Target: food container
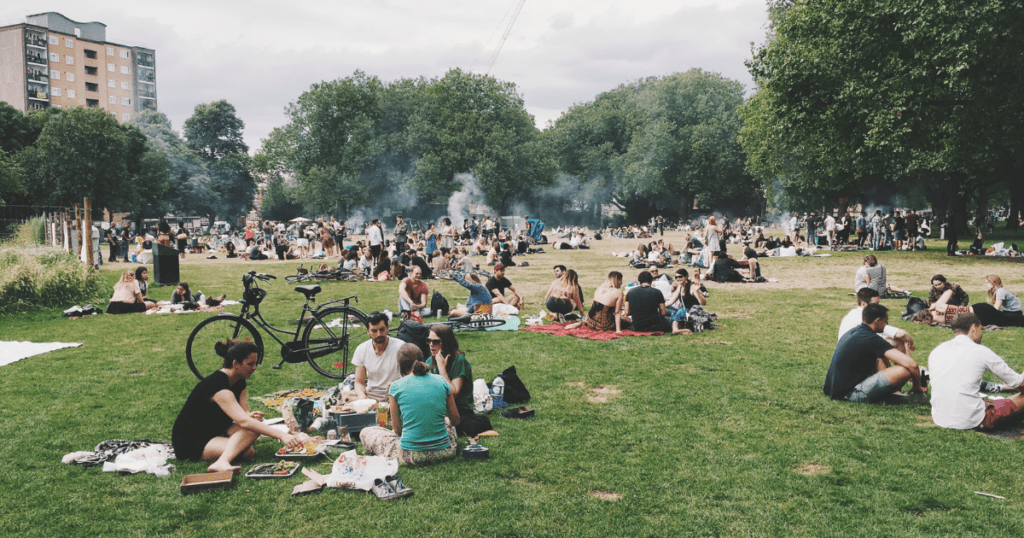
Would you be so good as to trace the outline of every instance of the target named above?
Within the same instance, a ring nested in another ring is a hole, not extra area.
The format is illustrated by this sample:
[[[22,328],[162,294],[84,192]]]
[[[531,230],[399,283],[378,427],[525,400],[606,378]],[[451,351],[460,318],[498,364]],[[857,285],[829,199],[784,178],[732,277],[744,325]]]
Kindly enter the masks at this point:
[[[363,428],[377,425],[377,412],[372,410],[363,414],[336,414],[332,415],[338,427],[346,427],[350,435],[354,438]]]
[[[463,449],[462,454],[465,459],[485,460],[489,458],[489,452],[488,448],[477,444],[470,444]]]
[[[269,463],[257,464],[252,467],[245,475],[247,478],[256,479],[268,479],[291,478],[301,467],[301,465],[290,462],[286,462],[295,465],[290,468],[286,474],[279,474],[260,472],[261,469],[279,469],[278,464]]]
[[[180,486],[180,490],[183,495],[187,495],[204,491],[216,489],[222,489],[230,487],[233,483],[234,475],[232,471],[221,471],[223,472],[186,475],[183,478]]]

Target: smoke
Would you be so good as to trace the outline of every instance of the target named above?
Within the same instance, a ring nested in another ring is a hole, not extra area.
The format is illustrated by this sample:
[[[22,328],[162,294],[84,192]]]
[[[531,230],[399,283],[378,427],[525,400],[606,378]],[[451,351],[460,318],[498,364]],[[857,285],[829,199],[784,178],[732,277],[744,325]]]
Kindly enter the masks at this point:
[[[471,210],[471,206],[485,205],[485,196],[478,186],[475,178],[472,174],[464,173],[454,175],[454,179],[462,185],[461,189],[450,196],[447,206],[448,215],[454,226],[461,226],[462,222],[469,217]]]
[[[360,208],[353,210],[345,221],[346,229],[351,233],[361,233],[362,228],[367,221],[365,209],[363,208]]]

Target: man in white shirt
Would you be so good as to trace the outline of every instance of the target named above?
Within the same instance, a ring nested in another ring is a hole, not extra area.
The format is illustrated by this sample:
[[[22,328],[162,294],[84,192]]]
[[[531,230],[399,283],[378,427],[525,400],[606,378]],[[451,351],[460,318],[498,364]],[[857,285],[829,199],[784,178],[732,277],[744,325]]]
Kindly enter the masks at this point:
[[[371,225],[367,230],[368,242],[370,247],[372,260],[374,264],[379,263],[379,259],[382,251],[383,235],[379,219],[375,218],[372,221]]]
[[[977,316],[971,313],[965,313],[957,316],[951,325],[955,336],[952,340],[939,345],[930,353],[928,368],[932,383],[931,395],[932,417],[935,424],[943,428],[989,430],[1017,422],[1024,410],[1023,377],[1007,365],[1003,359],[981,343],[983,335],[982,325]],[[987,371],[993,372],[1004,384],[1004,388],[1011,388],[1018,392],[1009,398],[985,402],[980,393],[982,378]]]
[[[355,392],[343,394],[345,400],[373,398],[379,402],[388,402],[388,390],[392,382],[400,378],[401,374],[397,361],[398,350],[405,342],[396,338],[392,338],[388,336],[389,320],[384,313],[374,312],[369,315],[367,329],[370,339],[359,345],[352,355],[352,365],[356,366],[355,377]]]
[[[869,304],[881,302],[877,290],[869,288],[863,288],[856,293],[858,306],[850,311],[841,322],[838,334],[838,340],[850,330],[862,323],[862,314],[864,307]],[[904,354],[914,351],[916,346],[914,340],[906,331],[887,324],[882,331],[883,337]]]
[[[824,226],[826,230],[829,247],[835,246],[836,234],[836,220],[830,212],[824,220]]]
[[[799,236],[800,226],[799,213],[794,212],[789,222],[789,226],[791,235],[791,241],[796,245],[799,241]]]

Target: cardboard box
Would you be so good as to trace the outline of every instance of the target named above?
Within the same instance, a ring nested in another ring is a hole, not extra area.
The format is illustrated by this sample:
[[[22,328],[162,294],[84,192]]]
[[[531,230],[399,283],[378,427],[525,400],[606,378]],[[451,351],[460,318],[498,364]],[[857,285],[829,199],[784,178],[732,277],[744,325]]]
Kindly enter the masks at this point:
[[[180,490],[183,495],[187,495],[204,491],[215,489],[221,489],[230,487],[233,483],[234,475],[233,471],[224,471],[215,473],[194,474],[184,476],[180,486]]]

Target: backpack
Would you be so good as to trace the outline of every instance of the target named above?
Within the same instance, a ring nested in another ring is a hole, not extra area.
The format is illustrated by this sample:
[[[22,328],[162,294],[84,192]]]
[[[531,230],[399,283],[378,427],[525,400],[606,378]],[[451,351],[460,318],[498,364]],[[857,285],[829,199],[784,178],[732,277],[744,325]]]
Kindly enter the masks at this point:
[[[436,313],[436,312],[440,311],[442,315],[448,316],[450,309],[449,301],[435,289],[431,299],[431,311]]]
[[[420,348],[425,358],[431,356],[427,340],[430,330],[430,325],[410,320],[402,320],[395,337],[404,342],[413,344]]]
[[[687,310],[687,320],[686,325],[690,326],[691,330],[695,333],[714,328],[714,322],[717,318],[716,314],[710,313],[705,310],[699,305],[695,305]]]
[[[920,311],[928,308],[928,304],[923,299],[916,297],[911,297],[904,311],[900,317],[904,320],[909,321]]]
[[[522,381],[517,375],[515,366],[513,365],[506,369],[497,377],[501,377],[504,383],[503,397],[503,401],[510,404],[524,404],[528,402],[530,398],[530,394]]]

